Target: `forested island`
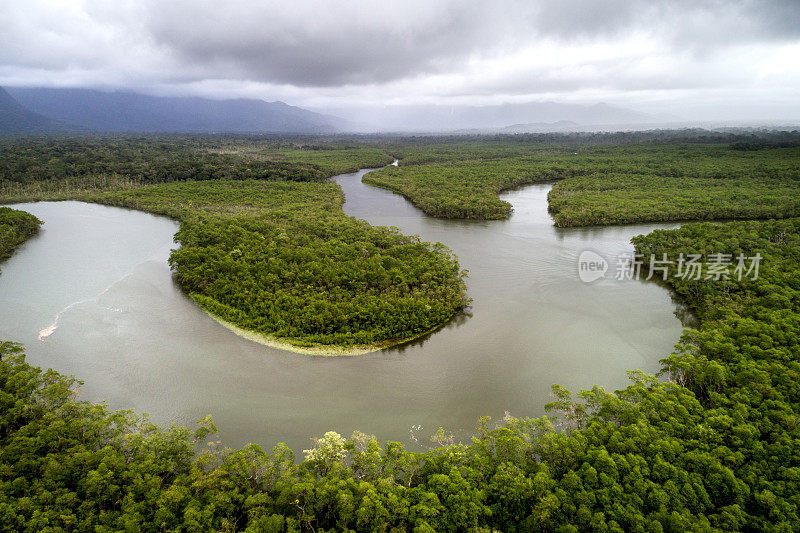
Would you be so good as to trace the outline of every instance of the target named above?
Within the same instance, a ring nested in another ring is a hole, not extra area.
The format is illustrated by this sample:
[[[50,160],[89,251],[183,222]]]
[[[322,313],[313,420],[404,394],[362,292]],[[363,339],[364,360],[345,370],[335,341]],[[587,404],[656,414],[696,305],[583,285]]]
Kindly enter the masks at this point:
[[[26,364],[22,347],[10,341],[0,345],[0,522],[9,530],[36,531],[136,530],[361,531],[792,531],[800,528],[800,428],[797,384],[800,373],[800,152],[795,134],[698,137],[696,132],[667,138],[604,136],[507,136],[496,138],[369,139],[137,138],[49,138],[4,140],[0,156],[0,202],[69,198],[135,208],[180,219],[179,248],[170,258],[180,284],[203,308],[246,329],[292,339],[300,346],[373,344],[431,330],[468,304],[458,261],[445,248],[344,216],[340,189],[324,179],[340,171],[385,164],[398,156],[402,164],[368,174],[364,180],[402,193],[427,213],[450,218],[505,218],[512,213],[496,194],[519,184],[558,179],[548,202],[556,224],[568,226],[663,220],[766,219],[692,223],[634,238],[635,250],[645,258],[722,254],[762,258],[759,277],[720,276],[694,280],[678,276],[673,263],[663,281],[701,321],[686,332],[673,355],[666,353],[660,377],[632,371],[628,388],[611,393],[599,387],[573,393],[556,385],[546,418],[481,419],[470,442],[456,442],[444,429],[436,434],[428,451],[418,453],[358,432],[349,437],[327,432],[300,458],[282,444],[267,452],[255,444],[234,451],[215,442],[210,418],[196,428],[161,429],[135,414],[75,400],[77,380]]]

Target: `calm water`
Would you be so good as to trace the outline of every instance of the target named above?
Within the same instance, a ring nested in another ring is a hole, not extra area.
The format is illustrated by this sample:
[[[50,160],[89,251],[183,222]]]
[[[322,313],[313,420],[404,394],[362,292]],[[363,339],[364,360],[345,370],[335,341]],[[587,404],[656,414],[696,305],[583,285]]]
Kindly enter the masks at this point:
[[[506,410],[517,416],[541,416],[553,382],[575,389],[600,384],[611,390],[626,385],[625,369],[658,370],[658,360],[671,351],[683,328],[667,291],[651,283],[604,280],[587,285],[577,278],[576,256],[587,248],[609,257],[631,250],[630,237],[669,225],[644,225],[591,229],[555,229],[545,209],[549,185],[532,186],[502,195],[516,208],[510,220],[470,222],[438,220],[424,216],[400,196],[361,184],[362,172],[336,177],[346,194],[345,212],[375,224],[391,225],[452,247],[470,273],[468,288],[474,302],[469,316],[462,316],[428,338],[414,344],[354,358],[311,357],[273,349],[239,338],[202,313],[173,283],[166,261],[177,226],[174,221],[133,211],[75,202],[16,204],[45,221],[42,232],[0,267],[0,338],[25,342],[30,362],[84,379],[81,398],[148,413],[158,423],[190,424],[211,413],[225,443],[235,447],[250,441],[270,446],[282,440],[297,450],[308,447],[309,439],[332,429],[347,434],[356,429],[413,446],[441,426],[466,439],[482,414],[500,418]],[[39,341],[39,332],[50,326],[52,334]]]

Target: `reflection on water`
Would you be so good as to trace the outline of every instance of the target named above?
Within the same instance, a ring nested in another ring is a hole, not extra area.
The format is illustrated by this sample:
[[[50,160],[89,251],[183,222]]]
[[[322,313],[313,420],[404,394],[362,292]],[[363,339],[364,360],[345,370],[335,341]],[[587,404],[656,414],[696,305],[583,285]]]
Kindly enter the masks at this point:
[[[391,225],[452,247],[469,273],[468,285],[473,307],[434,334],[410,344],[359,357],[343,358],[311,357],[264,347],[236,336],[203,313],[175,287],[166,262],[177,225],[173,221],[133,211],[74,202],[18,204],[46,222],[41,233],[4,264],[0,281],[0,338],[25,342],[30,362],[84,379],[82,398],[149,413],[155,422],[189,424],[211,413],[227,445],[237,446],[251,441],[270,446],[282,440],[298,451],[327,430],[349,433],[356,429],[416,447],[441,425],[465,439],[482,414],[500,418],[506,410],[521,416],[541,416],[553,382],[577,389],[598,383],[611,390],[626,385],[625,369],[659,370],[658,360],[670,352],[682,329],[668,292],[654,283],[604,281],[584,285],[577,278],[575,259],[583,249],[592,249],[608,257],[631,250],[630,237],[669,224],[583,229],[555,229],[546,211],[547,184],[532,186],[502,195],[515,206],[514,215],[508,221],[447,221],[426,217],[398,195],[361,184],[361,172],[336,178],[346,192],[345,212],[375,224]],[[37,335],[57,318],[57,327],[41,342]]]

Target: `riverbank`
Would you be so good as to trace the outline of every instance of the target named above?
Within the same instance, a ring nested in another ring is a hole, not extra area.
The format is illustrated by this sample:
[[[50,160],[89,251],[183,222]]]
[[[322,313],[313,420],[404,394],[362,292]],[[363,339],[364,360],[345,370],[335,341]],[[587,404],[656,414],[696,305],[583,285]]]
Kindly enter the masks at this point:
[[[427,215],[438,218],[453,219],[496,220],[510,218],[513,206],[497,197],[501,193],[522,186],[552,180],[548,176],[532,173],[528,161],[506,160],[476,161],[475,160],[404,166],[389,166],[366,175],[361,179],[366,184],[399,193]]]
[[[203,311],[218,323],[237,335],[253,342],[277,349],[306,355],[332,357],[346,357],[363,355],[409,343],[424,337],[433,333],[443,326],[438,326],[432,330],[407,338],[386,341],[369,345],[344,346],[330,345],[319,345],[305,346],[292,339],[286,339],[265,335],[252,330],[246,330],[218,316],[199,305]]]
[[[3,394],[19,400],[5,412],[4,446],[13,462],[1,481],[10,487],[9,521],[61,526],[154,523],[163,527],[219,529],[229,525],[278,528],[305,523],[320,529],[463,529],[510,530],[521,525],[550,531],[568,525],[607,530],[798,530],[798,515],[798,341],[800,334],[800,298],[797,281],[800,220],[688,225],[673,231],[653,231],[658,225],[573,229],[554,228],[546,212],[547,187],[533,186],[504,197],[517,208],[513,217],[492,223],[430,219],[386,191],[359,197],[368,222],[399,226],[402,232],[448,243],[471,271],[470,292],[477,299],[473,316],[397,353],[348,358],[298,357],[236,337],[214,324],[174,287],[163,255],[154,267],[158,276],[130,276],[97,302],[75,307],[49,342],[28,344],[34,362],[84,379],[80,397],[133,411],[110,413],[106,407],[73,402],[74,380],[24,365],[16,345],[0,342]],[[337,219],[315,243],[292,240],[319,220],[266,209],[269,224],[261,225],[258,204],[237,215],[235,205],[208,201],[252,195],[226,183],[204,186],[194,183],[171,198],[167,187],[150,190],[135,199],[143,205],[166,205],[172,199],[207,202],[208,212],[186,211],[188,226],[181,236],[194,252],[184,257],[193,281],[213,291],[217,273],[236,279],[246,265],[271,276],[273,252],[288,249],[293,253],[278,259],[309,259],[306,247],[341,238]],[[3,337],[18,339],[52,314],[41,311],[58,295],[54,288],[79,286],[72,277],[110,270],[95,259],[80,264],[74,245],[87,237],[59,243],[64,255],[33,255],[34,249],[52,253],[58,242],[49,230],[21,251],[0,279]],[[604,280],[585,285],[577,279],[575,260],[583,250],[594,249],[609,257],[633,251],[631,237],[640,233],[635,251],[645,257],[671,259],[696,253],[761,258],[759,276],[687,279],[676,260],[667,273],[668,282],[703,320],[673,349],[680,332],[668,294],[656,283]],[[110,240],[126,241],[109,220],[83,226],[108,231],[113,239],[97,239],[98,255],[115,256]],[[172,514],[160,512],[164,499],[191,492],[198,487],[223,487],[176,500]],[[351,248],[353,264],[371,272],[369,248]],[[208,412],[223,431],[217,441],[206,418],[196,433],[187,428]],[[317,271],[292,270],[292,282],[303,286]],[[153,423],[178,426],[167,434],[158,432],[141,413],[154,413]],[[211,440],[207,455],[194,462],[196,443]],[[259,235],[278,244],[258,257]],[[117,502],[131,502],[144,513],[123,514]],[[117,227],[150,233],[123,219]],[[52,494],[77,492],[76,498],[53,500]],[[38,265],[52,269],[54,277],[33,272]],[[297,466],[294,459],[310,448],[306,462]],[[230,246],[230,236],[245,242],[255,246]],[[435,450],[420,450],[432,435]],[[309,435],[326,435],[309,446]],[[289,186],[289,198],[304,189]],[[162,302],[177,295],[173,308]],[[671,380],[653,376],[661,369]]]
[[[298,465],[290,448],[236,444],[226,453],[209,416],[195,426],[161,430],[135,411],[112,412],[107,406],[75,401],[76,379],[26,364],[19,344],[0,343],[0,382],[7,397],[19,399],[6,415],[5,447],[12,451],[16,495],[29,503],[12,509],[15,524],[34,520],[48,512],[67,527],[75,516],[101,524],[108,521],[108,512],[90,514],[75,502],[98,501],[88,512],[107,504],[103,491],[85,490],[56,509],[50,492],[36,491],[42,478],[62,492],[90,486],[104,467],[108,477],[171,485],[164,490],[124,491],[133,484],[111,485],[118,499],[140,502],[146,514],[123,519],[181,527],[195,509],[216,509],[218,513],[202,518],[211,530],[218,524],[253,516],[249,500],[262,502],[259,512],[277,522],[309,519],[302,503],[313,497],[316,526],[384,528],[389,515],[372,515],[376,502],[395,511],[391,523],[440,530],[464,527],[453,494],[469,496],[473,523],[487,530],[513,529],[521,522],[517,511],[497,513],[515,502],[535,502],[525,523],[550,531],[565,523],[596,523],[609,529],[636,530],[642,523],[657,531],[664,522],[677,530],[728,530],[762,529],[773,524],[787,530],[796,530],[798,482],[791,466],[800,435],[795,423],[798,404],[796,349],[799,332],[797,289],[785,281],[796,278],[799,220],[708,225],[689,224],[678,230],[654,232],[636,240],[638,252],[673,255],[724,244],[726,254],[742,249],[765,260],[758,280],[705,282],[707,291],[693,291],[693,281],[675,281],[673,289],[689,297],[704,319],[700,329],[687,335],[664,366],[673,381],[664,381],[640,371],[629,372],[632,382],[610,394],[601,386],[579,392],[576,400],[566,387],[553,386],[548,418],[506,415],[494,422],[485,417],[463,438],[449,432],[465,408],[453,394],[498,396],[516,384],[528,396],[531,388],[491,374],[509,363],[515,342],[506,342],[504,353],[476,372],[468,371],[475,362],[450,345],[450,365],[422,369],[435,384],[426,415],[444,403],[447,424],[425,424],[441,428],[432,439],[438,446],[419,452],[393,438],[373,437],[364,417],[388,397],[389,410],[379,417],[398,426],[426,390],[401,388],[410,373],[439,358],[355,358],[329,365],[305,357],[270,372],[256,366],[269,358],[228,358],[241,374],[232,379],[226,363],[215,373],[204,371],[171,376],[159,394],[172,394],[196,374],[237,394],[238,418],[219,417],[225,397],[189,382],[190,397],[208,402],[220,427],[241,427],[250,443],[263,427],[277,427],[282,437],[301,425],[306,459]],[[199,486],[221,485],[233,506],[219,506],[220,491],[199,491],[200,501],[182,498],[174,515],[158,514],[159,502],[172,493],[186,493]],[[287,397],[322,419],[323,431],[310,427],[283,403]],[[253,473],[276,470],[280,477],[253,484]],[[461,388],[443,381],[466,369]],[[387,374],[380,384],[365,372],[378,367]],[[252,412],[266,406],[273,409],[272,418]],[[361,502],[357,517],[342,496],[349,502]],[[265,385],[258,393],[246,389],[252,382]],[[412,512],[435,504],[435,513]],[[197,443],[209,442],[197,458]],[[771,513],[775,506],[788,510],[782,515]],[[325,436],[308,444],[308,434]],[[671,266],[669,280],[681,279]],[[567,364],[567,372],[587,369]],[[68,460],[80,453],[87,461]],[[138,378],[167,374],[153,371]],[[526,346],[529,359],[538,353]],[[54,471],[54,456],[63,467]],[[423,428],[418,420],[410,434]],[[312,367],[315,374],[297,376]]]
[[[37,233],[42,222],[34,216],[26,212],[5,207],[0,207],[0,262],[10,257],[16,249],[28,239]]]

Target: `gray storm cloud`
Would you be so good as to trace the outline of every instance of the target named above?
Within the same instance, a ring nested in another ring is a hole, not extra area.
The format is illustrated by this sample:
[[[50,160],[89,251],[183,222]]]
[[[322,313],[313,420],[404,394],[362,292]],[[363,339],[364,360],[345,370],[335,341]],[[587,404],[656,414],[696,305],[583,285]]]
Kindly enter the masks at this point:
[[[335,86],[349,84],[379,83],[415,75],[457,71],[470,57],[528,46],[539,38],[565,42],[620,38],[633,33],[649,34],[674,50],[693,49],[706,53],[732,44],[797,38],[800,34],[800,1],[723,2],[717,1],[546,0],[537,2],[506,0],[484,1],[326,2],[256,3],[249,1],[216,2],[184,0],[170,3],[156,2],[148,6],[148,29],[157,42],[195,64],[207,65],[209,69],[256,80],[305,86]]]
[[[800,3],[796,0],[723,1],[719,0],[542,0],[342,1],[140,0],[58,2],[54,0],[5,0],[0,15],[0,85],[71,85],[204,91],[206,95],[284,97],[301,104],[320,99],[357,98],[376,101],[417,96],[430,102],[439,97],[556,97],[592,91],[623,98],[626,92],[709,89],[720,91],[754,90],[751,84],[778,86],[784,99],[797,93],[800,71],[776,67],[784,47],[800,45]],[[773,55],[778,58],[763,66],[755,63]]]
[[[480,2],[380,2],[343,3],[295,2],[278,5],[236,1],[229,3],[202,1],[198,2],[174,2],[165,7],[154,3],[149,11],[148,26],[157,42],[177,52],[187,61],[255,80],[306,86],[334,86],[348,84],[378,83],[417,74],[446,71],[479,48],[490,44],[492,34],[481,14]]]

